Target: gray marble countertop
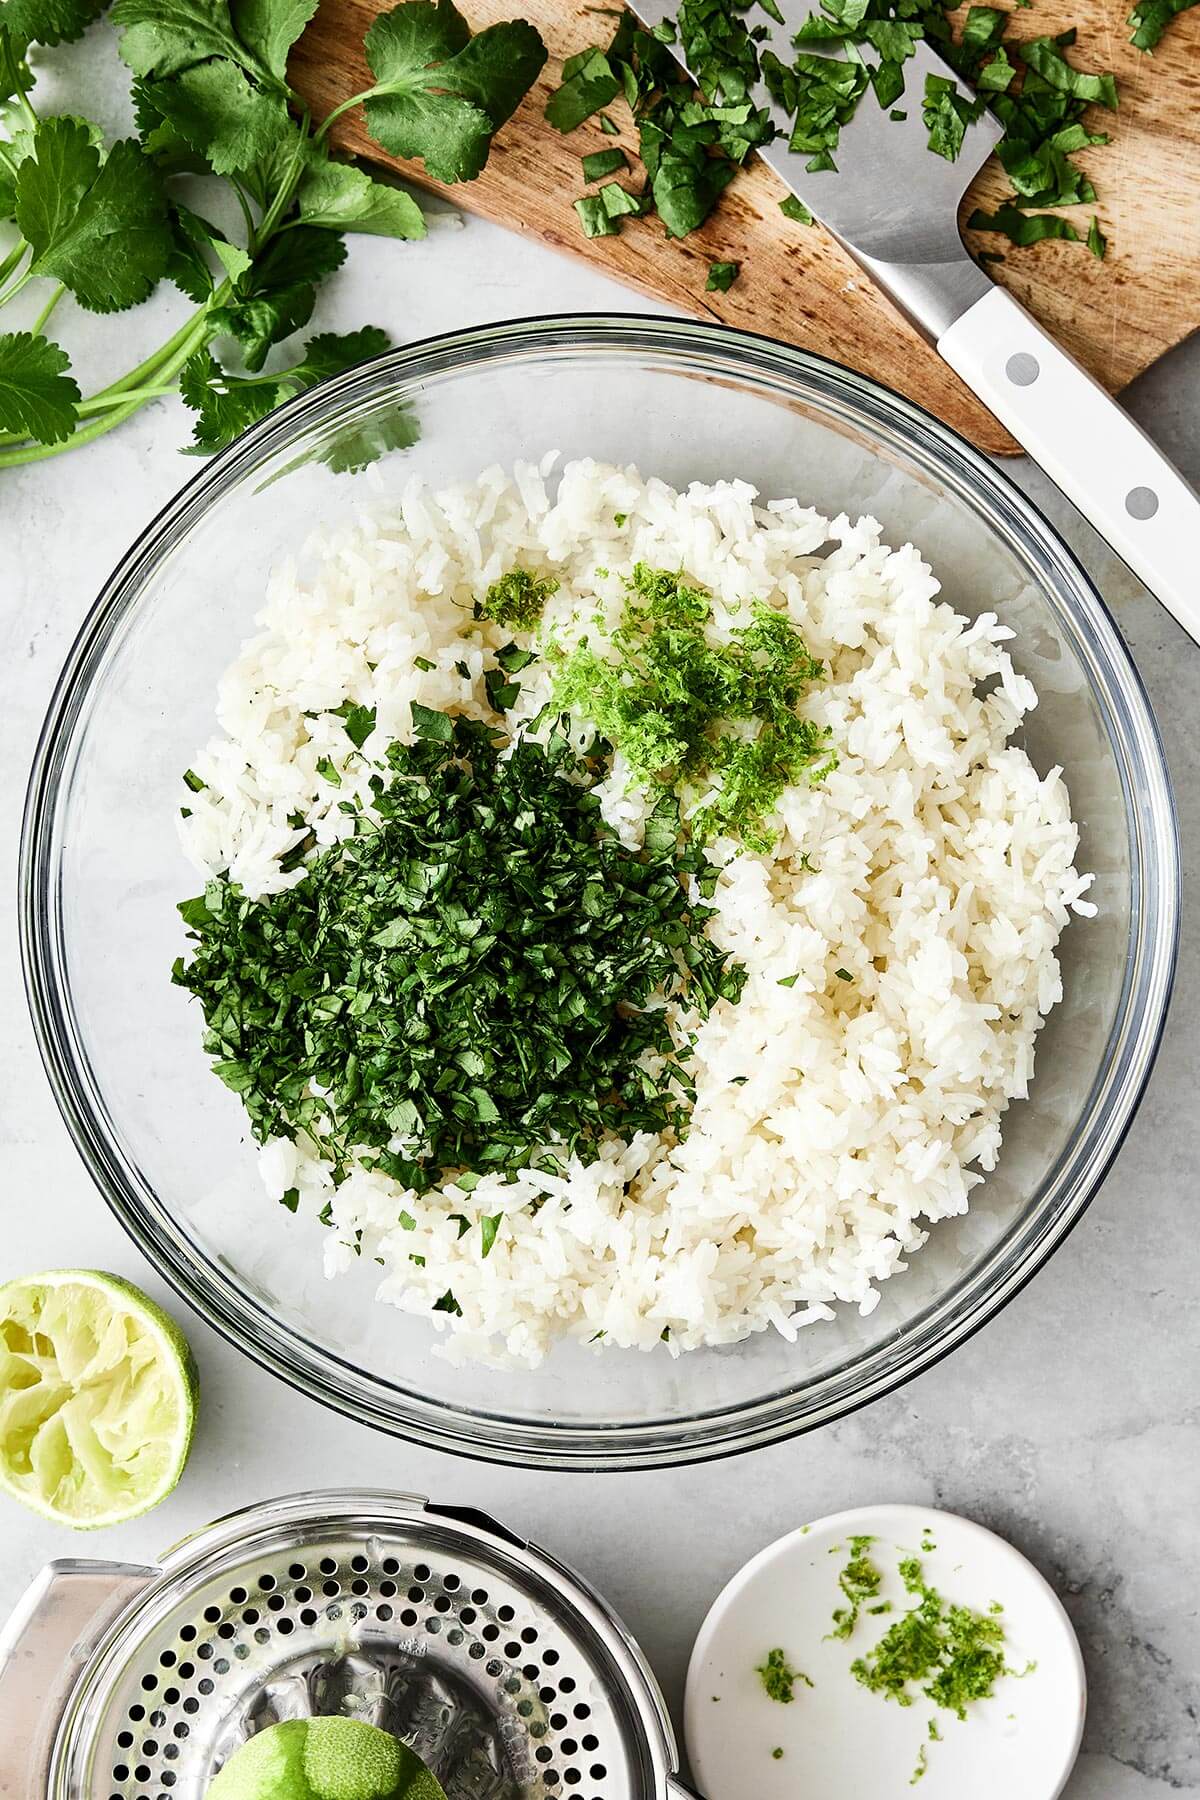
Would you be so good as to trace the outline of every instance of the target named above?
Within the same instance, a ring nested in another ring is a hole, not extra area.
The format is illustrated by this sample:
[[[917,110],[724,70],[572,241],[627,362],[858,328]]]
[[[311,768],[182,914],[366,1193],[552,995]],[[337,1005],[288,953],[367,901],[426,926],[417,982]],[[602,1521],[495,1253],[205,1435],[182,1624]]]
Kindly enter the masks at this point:
[[[1092,1693],[1084,1753],[1067,1791],[1071,1800],[1154,1800],[1169,1792],[1200,1795],[1200,1585],[1200,1343],[1196,1046],[1200,1039],[1200,936],[1189,904],[1172,1016],[1152,1084],[1121,1155],[1090,1212],[1049,1265],[985,1332],[918,1381],[841,1424],[754,1456],[683,1471],[592,1478],[496,1469],[411,1448],[324,1412],[250,1364],[180,1308],[203,1373],[204,1405],[192,1460],[178,1491],[154,1516],[81,1540],[7,1502],[0,1509],[0,1617],[47,1558],[76,1553],[143,1559],[230,1507],[332,1481],[403,1488],[485,1507],[574,1563],[606,1594],[635,1631],[677,1712],[689,1647],[712,1596],[746,1557],[801,1520],[857,1503],[898,1499],[959,1510],[1002,1532],[1028,1554],[1060,1591],[1082,1639]],[[4,1205],[0,1277],[66,1263],[118,1270],[169,1299],[92,1189],[58,1116],[39,1062],[22,997],[12,902],[22,789],[43,711],[64,654],[111,564],[195,466],[176,455],[186,429],[177,403],[160,400],[92,449],[0,477],[0,764],[9,774],[0,796],[0,1189]],[[636,299],[580,266],[482,223],[445,218],[424,245],[404,247],[361,238],[317,316],[323,329],[379,321],[399,339],[535,311],[638,308]],[[1089,566],[1119,621],[1158,711],[1178,792],[1191,903],[1200,867],[1200,653],[1030,466],[1011,464],[1012,475],[1036,496]],[[1200,481],[1200,337],[1150,374],[1128,398],[1134,413],[1194,481]],[[62,307],[62,334],[98,372],[113,330]],[[158,300],[130,318],[124,352],[156,342]]]

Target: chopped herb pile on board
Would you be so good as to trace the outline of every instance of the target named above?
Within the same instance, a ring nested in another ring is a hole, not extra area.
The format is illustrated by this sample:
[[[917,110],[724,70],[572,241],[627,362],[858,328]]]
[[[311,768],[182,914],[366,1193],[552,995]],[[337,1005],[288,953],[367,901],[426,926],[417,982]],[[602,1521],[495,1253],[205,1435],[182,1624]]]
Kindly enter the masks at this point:
[[[544,744],[525,737],[513,745],[489,724],[413,706],[416,743],[392,745],[372,781],[374,817],[356,816],[354,836],[311,859],[303,880],[287,891],[254,901],[221,879],[180,907],[195,948],[175,965],[174,980],[201,1000],[215,1072],[242,1098],[258,1140],[308,1130],[343,1175],[355,1150],[366,1148],[366,1162],[420,1192],[451,1171],[506,1172],[533,1163],[556,1166],[542,1151],[552,1142],[593,1161],[601,1132],[685,1132],[691,1100],[687,1046],[677,1051],[661,1000],[676,997],[703,1016],[719,998],[738,999],[745,976],[703,933],[711,909],[688,898],[692,879],[710,895],[716,873],[697,847],[681,842],[677,807],[665,796],[648,823],[643,851],[628,850],[604,822],[592,788],[605,765],[576,755],[557,731]]]
[[[1114,77],[1081,69],[1065,54],[1075,44],[1075,31],[1013,42],[1006,37],[1013,14],[990,6],[970,5],[956,36],[943,0],[822,0],[788,46],[767,22],[750,23],[748,7],[737,0],[682,0],[676,20],[649,32],[623,14],[609,43],[584,50],[564,64],[562,84],[547,103],[546,117],[559,131],[572,131],[622,96],[633,113],[646,180],[639,190],[612,183],[622,205],[597,196],[575,203],[588,235],[618,231],[622,217],[657,211],[669,236],[682,237],[703,223],[751,150],[778,135],[769,114],[749,99],[759,75],[790,121],[789,148],[805,157],[808,170],[835,170],[840,132],[860,104],[876,104],[903,119],[900,101],[921,107],[931,152],[955,161],[969,123],[990,105],[1005,127],[998,153],[1014,191],[993,215],[976,211],[969,224],[1024,246],[1051,237],[1078,242],[1079,234],[1069,220],[1034,209],[1092,203],[1097,195],[1072,156],[1081,149],[1109,141],[1084,118],[1090,107],[1117,108]],[[974,102],[964,100],[951,81],[931,74],[919,95],[906,95],[905,63],[925,38],[979,94]],[[1145,0],[1131,17],[1135,41],[1152,46],[1179,0]],[[684,77],[667,46],[677,41],[699,86]],[[1105,239],[1095,222],[1086,242],[1094,255],[1103,256]],[[774,0],[757,0],[767,18],[781,24]],[[790,218],[804,214],[784,202]],[[828,54],[843,47],[846,59]]]
[[[53,456],[96,440],[157,396],[178,392],[195,416],[192,452],[216,451],[287,398],[389,347],[378,327],[314,336],[267,372],[267,358],[309,324],[319,286],[345,261],[348,232],[415,240],[426,234],[422,212],[409,193],[330,153],[327,131],[337,117],[361,104],[373,139],[394,155],[421,158],[431,175],[448,182],[473,179],[484,166],[493,139],[539,74],[547,53],[535,29],[519,19],[474,34],[451,0],[404,0],[372,21],[363,45],[373,82],[317,120],[288,81],[288,55],[317,9],[314,0],[116,0],[109,15],[132,80],[136,133],[109,146],[102,128],[84,117],[48,115],[35,90],[47,47],[79,39],[104,11],[104,0],[0,0],[0,310],[33,288],[21,328],[0,333],[0,469]],[[64,349],[45,335],[49,320],[66,293],[90,313],[118,313],[141,304],[165,280],[181,290],[193,307],[164,345],[84,398]],[[334,469],[355,469],[417,436],[412,414],[399,406],[337,436],[322,455]],[[105,40],[92,36],[88,51],[93,66]],[[214,220],[233,215],[240,221],[232,233]]]
[[[750,624],[735,630],[733,644],[712,643],[704,630],[712,615],[712,600],[704,590],[686,584],[677,572],[636,565],[621,619],[609,641],[583,642],[555,658],[554,703],[581,714],[623,756],[638,782],[672,790],[714,787],[701,810],[690,818],[691,829],[701,836],[725,833],[741,838],[749,849],[769,850],[775,839],[766,819],[786,788],[801,780],[817,782],[837,764],[826,730],[796,712],[807,690],[826,671],[785,616],[762,603],[753,606]]]

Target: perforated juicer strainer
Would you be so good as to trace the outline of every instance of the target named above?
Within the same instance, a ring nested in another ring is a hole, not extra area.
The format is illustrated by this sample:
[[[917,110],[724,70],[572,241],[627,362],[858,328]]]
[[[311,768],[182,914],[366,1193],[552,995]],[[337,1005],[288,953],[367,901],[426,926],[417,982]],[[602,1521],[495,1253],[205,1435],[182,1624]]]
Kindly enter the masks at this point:
[[[483,1514],[383,1492],[331,1492],[281,1498],[231,1515],[170,1550],[157,1568],[79,1560],[51,1563],[36,1579],[0,1638],[0,1795],[5,1800],[200,1800],[208,1781],[241,1742],[279,1719],[338,1713],[381,1725],[407,1740],[436,1772],[451,1800],[687,1800],[674,1775],[678,1758],[662,1695],[638,1647],[614,1612],[577,1574]]]

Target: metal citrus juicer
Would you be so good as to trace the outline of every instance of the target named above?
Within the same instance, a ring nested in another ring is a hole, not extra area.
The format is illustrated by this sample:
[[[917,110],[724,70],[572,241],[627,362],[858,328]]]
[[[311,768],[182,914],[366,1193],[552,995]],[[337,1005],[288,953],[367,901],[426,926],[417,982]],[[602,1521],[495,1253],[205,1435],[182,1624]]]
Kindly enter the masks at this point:
[[[331,1491],[276,1499],[229,1515],[175,1546],[153,1567],[80,1559],[51,1562],[36,1578],[0,1636],[0,1800],[201,1800],[209,1780],[243,1741],[275,1722],[311,1715],[341,1714],[381,1726],[409,1742],[456,1800],[689,1800],[676,1775],[678,1755],[662,1695],[638,1645],[606,1602],[573,1571],[482,1513],[381,1491]]]

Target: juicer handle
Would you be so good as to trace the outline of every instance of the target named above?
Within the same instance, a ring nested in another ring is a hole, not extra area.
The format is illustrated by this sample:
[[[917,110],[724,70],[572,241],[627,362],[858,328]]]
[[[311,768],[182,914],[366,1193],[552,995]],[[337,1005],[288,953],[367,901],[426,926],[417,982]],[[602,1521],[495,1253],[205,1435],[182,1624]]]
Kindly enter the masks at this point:
[[[0,1800],[48,1800],[51,1756],[55,1734],[71,1689],[104,1629],[129,1600],[152,1580],[158,1571],[143,1566],[67,1558],[47,1565],[28,1587],[0,1634],[0,1747]]]

